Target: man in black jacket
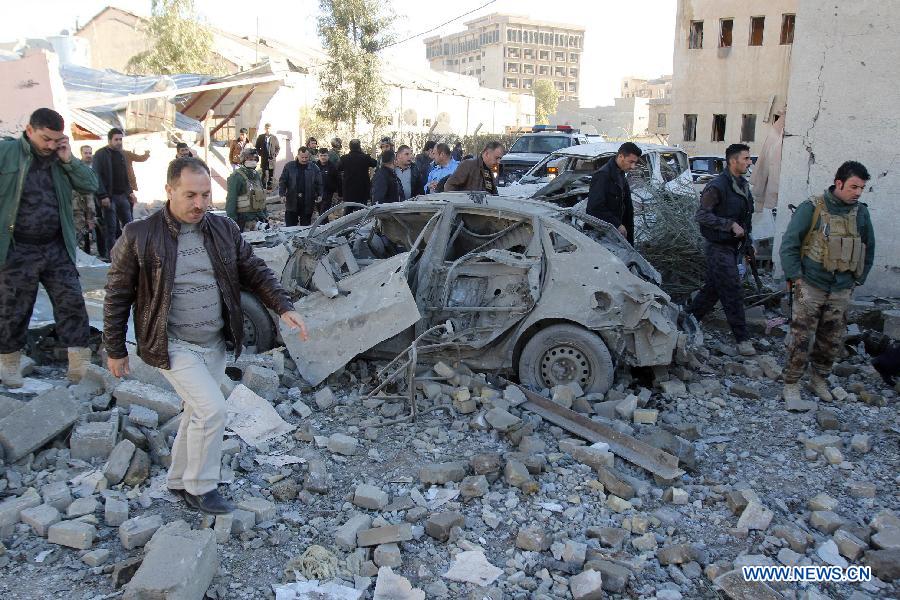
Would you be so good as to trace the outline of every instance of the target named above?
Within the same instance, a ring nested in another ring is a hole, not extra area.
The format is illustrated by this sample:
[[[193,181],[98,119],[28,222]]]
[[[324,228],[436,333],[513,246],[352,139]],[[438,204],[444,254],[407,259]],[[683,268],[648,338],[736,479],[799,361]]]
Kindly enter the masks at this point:
[[[619,148],[616,156],[607,161],[605,165],[593,173],[587,203],[587,214],[612,224],[630,244],[634,244],[634,212],[630,188],[626,179],[625,174],[636,166],[642,154],[640,148],[632,142],[625,142]]]
[[[423,176],[417,165],[413,160],[412,151],[410,147],[406,145],[401,145],[398,149],[395,159],[395,166],[394,170],[401,183],[405,200],[421,195],[423,190],[425,181]]]
[[[285,165],[279,180],[279,196],[283,198],[285,205],[285,226],[310,225],[313,211],[322,194],[322,178],[319,168],[311,162],[309,150],[304,146],[298,150],[296,160]]]
[[[120,229],[132,221],[132,199],[134,195],[128,176],[126,160],[123,150],[123,130],[113,127],[108,133],[108,145],[98,150],[94,155],[92,166],[99,179],[100,187],[97,195],[103,212],[105,247],[98,250],[103,258],[109,258],[109,252],[116,240]]]
[[[732,144],[726,150],[726,170],[707,184],[702,193],[695,218],[706,241],[705,248],[707,266],[706,279],[703,287],[696,295],[688,310],[698,321],[711,311],[717,302],[721,301],[726,318],[736,339],[738,352],[744,356],[753,356],[755,352],[746,325],[743,301],[743,290],[738,271],[738,265],[742,260],[745,253],[753,252],[750,236],[754,203],[749,184],[743,176],[752,164],[749,147],[743,144]]]
[[[381,166],[377,169],[372,181],[372,204],[392,203],[401,201],[405,199],[401,182],[395,172],[394,168],[395,154],[393,150],[384,150],[381,156]]]
[[[272,191],[274,184],[274,171],[280,150],[280,145],[277,136],[271,133],[271,124],[267,122],[264,126],[264,133],[260,134],[257,138],[255,146],[259,155],[261,160],[262,182],[266,189]]]
[[[334,197],[340,198],[340,180],[337,175],[337,168],[336,164],[331,162],[328,148],[320,148],[318,155],[318,167],[321,173],[322,179],[322,196],[321,201],[317,207],[317,213],[322,214],[331,208]]]
[[[378,166],[376,160],[362,152],[360,140],[354,139],[349,141],[349,153],[340,158],[338,165],[338,173],[341,178],[341,182],[344,202],[367,204],[371,195],[371,185],[369,170]],[[354,207],[345,208],[345,213],[349,213],[358,209]]]
[[[423,145],[422,152],[415,156],[415,163],[423,180],[422,188],[424,186],[424,181],[427,177],[434,160],[434,150],[437,144],[434,140],[429,140]]]

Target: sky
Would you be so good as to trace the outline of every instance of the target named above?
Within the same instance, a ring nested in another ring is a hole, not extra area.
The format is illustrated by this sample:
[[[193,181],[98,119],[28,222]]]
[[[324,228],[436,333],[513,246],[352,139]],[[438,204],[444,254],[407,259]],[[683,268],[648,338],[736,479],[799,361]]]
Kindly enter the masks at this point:
[[[545,0],[495,0],[488,5],[433,32],[385,50],[384,59],[426,65],[423,38],[434,35],[444,35],[465,29],[464,22],[494,12],[524,15],[537,19],[582,25],[586,29],[581,82],[581,105],[586,106],[609,105],[619,93],[621,79],[626,76],[651,78],[672,73],[672,63],[676,10],[676,0],[571,0],[564,3],[565,10],[555,10],[561,5]],[[215,27],[243,35],[255,35],[258,28],[261,37],[267,36],[287,42],[317,44],[316,19],[319,8],[319,0],[271,0],[249,3],[245,0],[195,0],[200,17]],[[151,0],[33,0],[29,2],[6,1],[0,27],[0,43],[23,37],[42,37],[57,34],[66,29],[73,31],[109,4],[140,15],[150,15]],[[411,1],[394,3],[396,18],[393,29],[398,40],[427,30],[485,4],[489,0],[459,0],[448,2]]]

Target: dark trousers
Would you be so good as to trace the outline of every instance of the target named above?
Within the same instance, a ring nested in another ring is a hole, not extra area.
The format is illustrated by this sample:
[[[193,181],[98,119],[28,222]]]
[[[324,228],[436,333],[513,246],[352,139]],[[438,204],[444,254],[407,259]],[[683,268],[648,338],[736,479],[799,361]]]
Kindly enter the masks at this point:
[[[79,243],[82,250],[87,254],[91,254],[91,231],[86,231],[82,232],[77,232],[77,240]]]
[[[745,318],[743,302],[743,291],[738,271],[738,264],[741,258],[738,247],[730,245],[707,242],[705,250],[707,267],[705,284],[695,297],[688,311],[700,320],[712,310],[717,302],[721,301],[726,318],[737,341],[741,342],[749,339]]]
[[[108,196],[110,201],[109,206],[103,208],[104,229],[104,240],[106,244],[103,256],[108,257],[109,253],[118,237],[119,233],[124,226],[132,221],[132,207],[128,195],[122,194]]]
[[[247,231],[255,231],[256,229],[257,223],[264,221],[264,219],[261,219],[256,212],[251,212],[249,213],[238,213],[236,221],[240,231],[242,232]]]
[[[313,214],[287,210],[285,212],[285,226],[294,226],[301,225],[306,226],[311,225],[312,219],[312,215]]]
[[[6,262],[0,269],[0,353],[9,353],[19,351],[25,346],[29,322],[33,311],[39,284],[43,285],[52,303],[57,335],[65,347],[87,347],[89,340],[89,323],[76,267],[69,256],[61,237],[47,244],[28,244],[17,242],[11,244]]]
[[[276,160],[261,156],[261,182],[264,188],[268,190],[272,190],[274,185],[274,171]]]

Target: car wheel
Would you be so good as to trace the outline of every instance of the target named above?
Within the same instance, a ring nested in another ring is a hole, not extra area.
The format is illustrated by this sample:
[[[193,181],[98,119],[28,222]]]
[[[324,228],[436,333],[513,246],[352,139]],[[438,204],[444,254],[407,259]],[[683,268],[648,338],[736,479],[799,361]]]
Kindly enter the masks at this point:
[[[549,388],[574,382],[578,384],[585,393],[605,393],[612,386],[614,371],[613,361],[609,351],[599,335],[579,326],[567,324],[559,324],[542,329],[529,340],[523,349],[519,361],[519,378],[522,383],[537,388]]]
[[[275,326],[266,308],[256,296],[248,292],[242,291],[240,295],[242,314],[244,337],[243,344],[247,347],[255,347],[257,352],[265,352],[275,347],[276,335]]]

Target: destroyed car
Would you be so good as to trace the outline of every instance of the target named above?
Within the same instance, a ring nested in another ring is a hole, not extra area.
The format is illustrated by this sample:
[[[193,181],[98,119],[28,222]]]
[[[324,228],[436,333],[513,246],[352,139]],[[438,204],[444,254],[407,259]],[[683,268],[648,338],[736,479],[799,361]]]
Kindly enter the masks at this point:
[[[508,153],[501,158],[497,171],[497,185],[501,188],[514,183],[534,165],[554,151],[571,146],[587,144],[588,140],[587,136],[569,126],[564,125],[552,127],[538,125],[533,127],[531,132],[527,133],[516,140],[509,149]]]
[[[267,312],[256,298],[246,293],[243,299],[247,343],[264,352],[282,339],[303,378],[315,386],[359,355],[375,358],[394,358],[416,340],[419,361],[461,361],[473,369],[517,375],[521,382],[539,389],[574,382],[587,392],[605,392],[612,384],[615,367],[669,365],[677,345],[690,343],[693,331],[679,331],[683,313],[658,286],[659,274],[610,225],[580,212],[533,200],[492,197],[479,192],[434,194],[428,199],[365,207],[328,223],[322,217],[310,227],[244,234],[257,251],[280,276],[307,325],[310,340],[301,343],[296,332],[275,329],[279,320]],[[422,335],[441,324],[444,332]]]
[[[553,152],[535,165],[515,184],[499,190],[500,195],[536,198],[564,206],[574,206],[587,196],[593,173],[617,155],[620,142],[602,142],[564,148]],[[691,174],[687,155],[680,149],[675,147],[638,143],[642,155],[635,169],[627,174],[633,197],[638,202],[649,198],[654,187],[691,190]]]

